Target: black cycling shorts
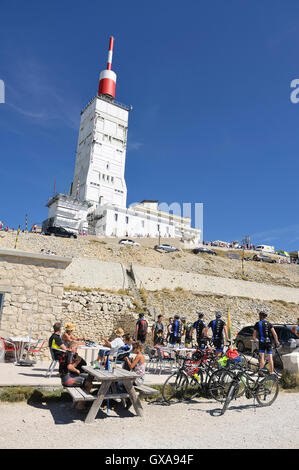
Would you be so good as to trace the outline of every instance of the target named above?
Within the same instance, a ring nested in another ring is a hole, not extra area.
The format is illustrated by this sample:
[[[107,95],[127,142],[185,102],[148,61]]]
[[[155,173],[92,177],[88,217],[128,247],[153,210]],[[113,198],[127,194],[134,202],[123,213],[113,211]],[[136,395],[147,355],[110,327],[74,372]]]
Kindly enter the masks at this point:
[[[214,338],[213,343],[216,349],[216,351],[221,352],[223,351],[224,343],[223,339],[215,339]]]
[[[146,339],[146,335],[138,335],[137,340],[138,341],[139,341],[143,344],[145,343]]]
[[[207,344],[207,339],[205,338],[198,337],[197,339],[198,347],[201,349],[205,349]]]
[[[172,336],[171,340],[170,341],[171,344],[180,344],[181,342],[181,337],[176,336]]]
[[[259,345],[259,353],[263,353],[267,352],[268,354],[272,354],[272,346],[271,342],[266,342],[268,343],[262,342],[260,340]]]

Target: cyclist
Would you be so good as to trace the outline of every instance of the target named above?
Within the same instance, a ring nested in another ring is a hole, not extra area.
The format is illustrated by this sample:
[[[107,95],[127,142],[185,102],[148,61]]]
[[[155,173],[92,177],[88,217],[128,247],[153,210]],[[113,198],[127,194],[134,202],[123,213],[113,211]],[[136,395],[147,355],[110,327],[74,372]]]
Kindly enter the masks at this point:
[[[182,330],[182,323],[178,314],[175,314],[173,323],[171,325],[171,334],[170,341],[172,345],[176,345],[176,344],[180,345],[181,344]]]
[[[143,344],[145,343],[148,329],[148,323],[145,319],[144,317],[144,313],[139,313],[139,318],[137,322],[136,323],[136,335],[137,341],[139,340]]]
[[[198,347],[203,350],[206,346],[207,342],[207,337],[205,333],[207,327],[203,320],[204,314],[203,312],[197,312],[198,316],[198,320],[193,323],[192,330],[192,334],[194,329],[196,333],[197,344],[198,342]]]
[[[223,312],[217,311],[216,310],[215,315],[216,319],[209,322],[208,326],[204,329],[204,335],[208,337],[208,329],[211,328],[212,330],[212,340],[214,345],[216,349],[216,355],[219,356],[222,354],[224,345],[224,334],[227,342],[228,342],[228,334],[226,324],[221,318]]]
[[[182,336],[184,336],[185,341],[185,345],[187,348],[192,346],[192,324],[191,322],[186,320],[186,317],[182,317],[182,323],[183,331]]]
[[[153,345],[163,345],[165,337],[164,328],[163,317],[160,313],[157,318],[157,322],[155,322],[152,326],[152,337]]]
[[[172,327],[173,319],[171,316],[169,319],[169,322],[167,326],[167,330],[166,341],[167,342],[171,343],[171,331]]]
[[[273,336],[277,347],[279,346],[278,338],[275,330],[272,324],[267,320],[267,313],[263,312],[259,312],[259,316],[260,320],[254,325],[253,338],[254,342],[258,340],[259,344],[259,366],[261,370],[265,364],[265,351],[268,355],[269,364],[270,368],[270,373],[274,373],[274,366],[272,354],[271,332]]]

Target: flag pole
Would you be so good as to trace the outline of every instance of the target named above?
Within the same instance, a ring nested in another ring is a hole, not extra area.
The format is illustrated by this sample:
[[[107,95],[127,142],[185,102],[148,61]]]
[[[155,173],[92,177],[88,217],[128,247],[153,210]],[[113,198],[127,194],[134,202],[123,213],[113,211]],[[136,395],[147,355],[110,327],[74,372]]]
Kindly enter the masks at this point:
[[[231,344],[230,345],[230,349],[232,345],[231,336],[231,319],[230,312],[228,312],[228,317],[227,321],[228,327],[228,337]]]

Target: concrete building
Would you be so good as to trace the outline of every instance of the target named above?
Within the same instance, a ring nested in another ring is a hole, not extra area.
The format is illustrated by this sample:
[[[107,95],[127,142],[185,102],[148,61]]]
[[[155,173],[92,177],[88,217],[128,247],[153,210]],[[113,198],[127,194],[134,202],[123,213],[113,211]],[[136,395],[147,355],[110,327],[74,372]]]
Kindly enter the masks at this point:
[[[125,169],[129,113],[132,107],[118,103],[115,99],[116,74],[111,70],[114,39],[110,38],[107,69],[101,72],[98,93],[81,112],[81,117],[76,157],[74,176],[69,195],[58,194],[52,197],[46,205],[49,209],[48,218],[44,223],[44,227],[48,225],[57,225],[77,231],[99,236],[122,236],[177,237],[192,240],[196,243],[201,243],[201,230],[192,228],[190,218],[176,215],[159,210],[158,201],[143,201],[127,208],[127,188],[125,178]]]

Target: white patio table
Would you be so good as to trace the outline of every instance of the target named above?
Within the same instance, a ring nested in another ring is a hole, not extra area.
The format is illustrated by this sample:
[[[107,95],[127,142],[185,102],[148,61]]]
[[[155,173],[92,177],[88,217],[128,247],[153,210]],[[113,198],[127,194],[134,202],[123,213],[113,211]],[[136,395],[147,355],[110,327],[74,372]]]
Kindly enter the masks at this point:
[[[7,339],[12,342],[17,344],[15,345],[19,345],[19,350],[18,348],[16,352],[17,354],[17,362],[18,362],[22,359],[26,345],[30,345],[35,344],[39,341],[34,339],[33,339],[28,336],[26,337],[11,337]]]

